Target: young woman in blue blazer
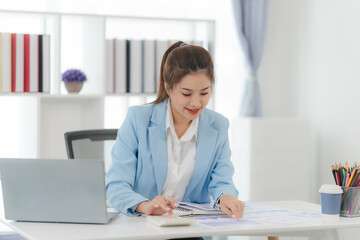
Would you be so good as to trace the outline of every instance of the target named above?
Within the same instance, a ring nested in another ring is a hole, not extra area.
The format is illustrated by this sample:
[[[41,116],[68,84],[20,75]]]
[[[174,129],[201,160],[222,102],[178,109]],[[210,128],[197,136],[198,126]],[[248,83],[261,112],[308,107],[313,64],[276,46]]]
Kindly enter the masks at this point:
[[[229,123],[227,119],[220,114],[206,108],[211,95],[214,78],[213,62],[209,53],[201,46],[189,45],[179,41],[169,47],[163,57],[160,72],[160,83],[157,99],[151,104],[130,107],[123,123],[119,129],[115,145],[112,150],[112,163],[107,174],[107,184],[106,188],[107,198],[113,207],[128,215],[138,215],[142,213],[152,215],[171,214],[178,201],[200,203],[210,203],[211,201],[230,217],[241,219],[244,207],[244,203],[237,199],[237,191],[234,186],[232,179],[234,171],[230,158],[231,154],[229,146],[228,131]]]

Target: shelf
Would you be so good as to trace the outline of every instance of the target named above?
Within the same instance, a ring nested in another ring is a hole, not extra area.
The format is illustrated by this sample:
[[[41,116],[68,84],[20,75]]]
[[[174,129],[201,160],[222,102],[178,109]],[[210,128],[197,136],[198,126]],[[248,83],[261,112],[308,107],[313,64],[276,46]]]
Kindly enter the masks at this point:
[[[187,41],[202,41],[208,48],[209,52],[213,54],[215,35],[215,19],[165,18],[134,16],[53,12],[0,10],[0,21],[10,23],[15,25],[7,24],[0,26],[0,32],[28,33],[33,34],[50,34],[50,93],[14,93],[0,94],[0,109],[2,114],[0,143],[6,143],[10,139],[15,147],[2,152],[1,156],[18,157],[67,158],[66,154],[63,134],[68,131],[87,129],[108,128],[118,128],[125,117],[129,106],[148,103],[156,100],[156,93],[107,93],[106,82],[106,39],[127,39],[166,40],[171,41],[175,39]],[[76,68],[84,71],[88,79],[80,93],[68,94],[61,79],[61,73],[70,68]]]
[[[0,13],[19,14],[25,14],[42,15],[46,15],[67,16],[71,16],[92,17],[114,18],[129,19],[151,20],[172,21],[184,21],[195,22],[193,21],[208,22],[215,23],[215,19],[190,18],[180,18],[158,17],[151,17],[137,16],[127,15],[105,14],[89,14],[85,13],[67,12],[58,12],[32,11],[16,10],[12,10],[0,9]]]
[[[0,94],[0,98],[3,97],[29,97],[50,98],[60,98],[58,99],[65,98],[90,98],[111,97],[131,97],[135,96],[140,97],[153,97],[158,95],[155,93],[117,93],[97,94],[87,94],[75,93],[59,94],[39,93],[7,93],[5,94]]]
[[[50,35],[50,54],[51,58],[50,81],[50,94],[65,94],[66,92],[64,85],[61,80],[61,73],[71,68],[77,68],[83,70],[88,77],[88,81],[84,86],[82,92],[85,94],[102,94],[106,92],[106,66],[105,62],[106,56],[106,39],[118,38],[119,39],[147,39],[152,40],[156,39],[163,40],[179,39],[187,41],[202,41],[211,54],[214,48],[215,20],[210,19],[170,18],[161,18],[134,16],[114,15],[94,14],[28,11],[0,10],[1,15],[0,20],[6,22],[16,22],[16,27],[12,28],[7,26],[2,26],[0,31],[21,33],[42,34],[46,34]]]
[[[97,99],[102,98],[106,95],[98,94],[80,94],[74,93],[76,94],[61,94],[51,95],[47,95],[41,96],[40,94],[39,98],[44,99],[60,99],[58,100],[66,99],[64,100],[69,99],[83,100],[92,99]]]
[[[134,96],[145,97],[150,97],[157,96],[157,94],[155,93],[122,93],[124,94],[116,93],[109,93],[104,96],[111,97],[130,97]]]

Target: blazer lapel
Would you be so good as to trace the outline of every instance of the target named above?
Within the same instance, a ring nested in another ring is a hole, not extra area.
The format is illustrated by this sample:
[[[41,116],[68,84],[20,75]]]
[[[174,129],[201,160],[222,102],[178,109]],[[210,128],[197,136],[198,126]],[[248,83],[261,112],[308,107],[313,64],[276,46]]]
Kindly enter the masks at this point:
[[[149,141],[151,152],[153,165],[157,187],[157,195],[160,195],[164,184],[167,172],[167,154],[166,131],[166,101],[154,105],[154,109],[151,120],[151,125],[148,129],[149,133]]]
[[[211,115],[207,114],[206,110],[200,115],[199,120],[197,139],[196,153],[195,160],[195,164],[193,174],[185,193],[184,198],[188,198],[193,190],[198,184],[198,183],[204,176],[208,171],[208,169],[213,159],[212,159],[217,139],[218,131],[210,126],[214,120]]]

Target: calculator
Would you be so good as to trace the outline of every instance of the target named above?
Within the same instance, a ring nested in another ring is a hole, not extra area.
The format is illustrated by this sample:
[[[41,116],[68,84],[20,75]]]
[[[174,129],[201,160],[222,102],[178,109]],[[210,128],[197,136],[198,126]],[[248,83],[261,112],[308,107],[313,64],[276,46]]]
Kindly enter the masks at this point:
[[[161,227],[172,226],[188,226],[196,222],[196,220],[195,219],[180,217],[176,216],[172,217],[167,215],[165,216],[147,216],[146,218],[147,222]]]

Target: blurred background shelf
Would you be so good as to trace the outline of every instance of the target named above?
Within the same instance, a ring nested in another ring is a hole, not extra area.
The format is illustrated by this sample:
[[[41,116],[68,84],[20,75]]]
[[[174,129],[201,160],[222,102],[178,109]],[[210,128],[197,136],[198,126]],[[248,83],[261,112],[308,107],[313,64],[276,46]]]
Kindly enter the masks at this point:
[[[26,11],[0,10],[0,32],[39,34],[50,34],[50,93],[12,93],[0,94],[0,110],[2,114],[0,125],[0,144],[8,147],[2,150],[2,157],[30,157],[53,158],[66,158],[66,154],[63,134],[67,131],[104,128],[117,128],[121,125],[129,106],[152,102],[156,97],[156,93],[106,93],[106,39],[173,40],[181,40],[189,42],[201,42],[213,55],[215,42],[215,20],[199,19],[189,19],[146,17],[138,16],[108,15]],[[87,80],[79,94],[68,94],[61,79],[61,73],[71,68],[81,69],[87,76]],[[208,106],[212,107],[212,101]]]

